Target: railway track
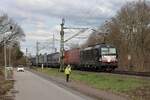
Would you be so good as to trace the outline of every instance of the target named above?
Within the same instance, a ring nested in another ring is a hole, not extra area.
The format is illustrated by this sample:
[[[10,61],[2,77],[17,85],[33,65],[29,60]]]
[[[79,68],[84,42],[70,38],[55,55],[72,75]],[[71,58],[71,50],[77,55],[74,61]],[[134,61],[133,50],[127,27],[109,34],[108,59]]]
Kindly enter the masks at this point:
[[[137,72],[127,71],[119,70],[115,70],[110,72],[108,71],[109,72],[96,70],[88,69],[72,69],[74,70],[83,71],[90,72],[94,72],[98,73],[102,72],[107,73],[117,74],[124,75],[139,76],[144,77],[149,77],[150,79],[150,72]]]
[[[93,72],[100,73],[98,72],[110,73],[115,74],[126,75],[135,76],[148,77],[150,78],[150,72],[139,72],[127,71],[121,70],[107,71],[102,71],[89,69],[84,70],[86,69],[82,70],[79,71],[83,71]]]
[[[125,71],[117,70],[112,72],[113,74],[117,74],[128,75],[138,76],[145,77],[150,77],[150,72],[137,72]]]

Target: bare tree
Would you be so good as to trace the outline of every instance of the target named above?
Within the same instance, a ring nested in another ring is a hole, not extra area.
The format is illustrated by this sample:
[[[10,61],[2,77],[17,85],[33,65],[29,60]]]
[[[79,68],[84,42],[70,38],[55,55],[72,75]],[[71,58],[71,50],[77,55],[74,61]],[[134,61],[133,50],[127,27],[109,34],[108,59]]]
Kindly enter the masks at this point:
[[[4,13],[1,17],[0,15],[0,47],[1,45],[2,47],[5,40],[6,44],[8,44],[13,41],[16,40],[14,41],[19,41],[21,38],[22,40],[25,35],[21,27],[10,18],[5,14]]]
[[[149,24],[150,26],[150,3],[148,2],[143,1],[140,1],[136,2],[132,2],[128,3],[122,7],[115,17],[114,17],[106,23],[103,26],[104,31],[109,30],[108,32],[110,33],[110,34],[107,40],[110,43],[112,43],[116,45],[119,49],[119,53],[121,53],[120,59],[121,58],[125,63],[127,60],[125,56],[130,55],[132,56],[132,66],[134,66],[138,67],[133,69],[137,70],[142,71],[146,70],[146,65],[145,65],[150,59],[149,55],[150,51],[150,29]],[[147,67],[147,68],[150,72],[150,68]]]
[[[25,39],[23,38],[25,35],[21,27],[10,18],[6,15],[8,14],[4,14],[0,16],[0,58],[3,58],[4,53],[3,49],[4,43],[5,42],[6,47],[7,45],[6,51],[8,51],[8,46],[10,47],[11,45],[11,55],[13,56],[11,56],[13,63],[16,63],[19,59],[23,57],[23,54],[20,49],[20,45],[19,41]],[[4,59],[0,59],[0,64],[4,64]]]
[[[105,42],[106,36],[107,33],[103,31],[102,33],[101,29],[96,30],[92,29],[93,31],[88,38],[85,43],[81,45],[81,48],[83,48],[94,45],[102,43],[105,43],[106,41]]]

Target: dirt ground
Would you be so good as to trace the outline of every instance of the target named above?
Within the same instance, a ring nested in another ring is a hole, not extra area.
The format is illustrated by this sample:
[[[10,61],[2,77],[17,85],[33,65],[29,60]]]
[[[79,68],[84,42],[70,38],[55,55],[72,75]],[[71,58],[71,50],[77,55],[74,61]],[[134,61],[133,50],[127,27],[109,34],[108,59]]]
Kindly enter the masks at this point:
[[[12,100],[12,97],[8,96],[7,94],[9,90],[13,88],[13,81],[7,81],[4,79],[4,75],[1,69],[0,70],[0,100]],[[7,96],[6,97],[6,95],[7,95]]]
[[[150,98],[150,86],[144,86],[140,88],[138,88],[135,90],[131,91],[128,93],[126,94],[129,94],[132,99],[135,100],[149,100]]]
[[[4,80],[4,76],[0,68],[0,96],[5,94],[5,92],[3,88]]]

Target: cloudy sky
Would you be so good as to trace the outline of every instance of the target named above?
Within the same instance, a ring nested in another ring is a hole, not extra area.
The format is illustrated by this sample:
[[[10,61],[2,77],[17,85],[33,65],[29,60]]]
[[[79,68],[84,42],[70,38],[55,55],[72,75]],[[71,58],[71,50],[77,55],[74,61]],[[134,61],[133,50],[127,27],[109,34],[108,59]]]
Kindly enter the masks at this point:
[[[26,34],[25,41],[21,43],[21,47],[22,51],[25,51],[25,48],[28,48],[28,51],[35,55],[35,47],[36,41],[42,42],[41,43],[41,45],[46,47],[50,46],[52,42],[53,33],[56,39],[55,42],[55,46],[59,48],[59,42],[56,40],[59,40],[60,36],[59,35],[61,19],[65,17],[65,25],[71,27],[86,27],[95,28],[99,26],[106,20],[110,18],[115,15],[122,5],[129,1],[137,1],[135,0],[0,0],[0,11],[6,13],[12,18],[21,26],[25,33]],[[67,30],[65,36],[66,39],[75,33],[75,31],[73,30]],[[88,36],[90,32],[88,29],[88,32],[85,32],[84,35],[82,33],[81,37],[84,37],[84,42]],[[83,42],[81,38],[75,38],[68,42],[78,43],[76,41],[81,41]],[[50,47],[49,47],[49,51],[51,51]]]

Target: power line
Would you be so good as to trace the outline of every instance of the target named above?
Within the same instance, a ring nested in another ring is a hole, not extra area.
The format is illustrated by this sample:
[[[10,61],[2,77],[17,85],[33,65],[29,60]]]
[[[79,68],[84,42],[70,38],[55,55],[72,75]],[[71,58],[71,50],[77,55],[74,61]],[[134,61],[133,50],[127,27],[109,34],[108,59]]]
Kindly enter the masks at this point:
[[[64,17],[62,20],[62,23],[60,24],[61,26],[60,37],[61,35],[60,46],[60,67],[59,71],[61,72],[64,71],[64,43],[70,40],[76,36],[77,36],[82,33],[88,29],[90,28],[84,28],[70,27],[64,27],[65,21]],[[78,30],[82,30],[82,31],[72,36],[66,40],[64,40],[64,30],[67,29],[71,29]]]

